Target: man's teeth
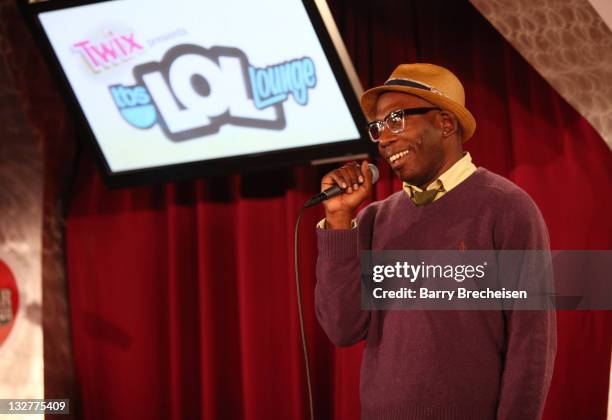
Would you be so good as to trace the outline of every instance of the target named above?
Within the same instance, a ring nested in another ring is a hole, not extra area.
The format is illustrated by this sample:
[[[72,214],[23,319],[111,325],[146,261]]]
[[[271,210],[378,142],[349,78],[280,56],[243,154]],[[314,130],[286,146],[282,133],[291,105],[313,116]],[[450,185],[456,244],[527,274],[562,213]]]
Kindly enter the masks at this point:
[[[409,154],[409,150],[405,150],[403,151],[393,155],[389,158],[389,161],[392,163],[402,157],[408,154]]]

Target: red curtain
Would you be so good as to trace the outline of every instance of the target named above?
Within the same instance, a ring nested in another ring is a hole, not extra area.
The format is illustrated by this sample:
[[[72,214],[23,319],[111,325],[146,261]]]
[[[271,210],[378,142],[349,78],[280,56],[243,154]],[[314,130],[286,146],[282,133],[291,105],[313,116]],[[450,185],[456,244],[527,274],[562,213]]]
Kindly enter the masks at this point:
[[[327,168],[296,167],[253,174],[118,190],[105,188],[86,148],[81,157],[67,222],[67,259],[74,356],[83,419],[305,419],[307,413],[304,372],[299,339],[292,260],[293,228],[300,204],[317,191],[320,177]],[[600,136],[529,66],[468,2],[335,0],[329,2],[364,87],[383,82],[397,64],[416,61],[437,63],[451,68],[465,83],[469,106],[479,123],[475,137],[466,145],[476,163],[505,176],[524,188],[538,204],[549,227],[553,249],[612,249],[612,155]],[[555,372],[545,412],[545,419],[602,419],[606,418],[612,323],[610,312],[558,312],[559,340]],[[322,215],[321,208],[309,210],[302,220],[299,267],[303,281],[306,326],[310,351],[317,419],[354,419],[359,417],[358,387],[361,346],[336,350],[319,327],[313,312],[314,267],[316,256],[314,225]],[[381,179],[376,187],[377,198],[383,198],[401,186],[381,161]]]

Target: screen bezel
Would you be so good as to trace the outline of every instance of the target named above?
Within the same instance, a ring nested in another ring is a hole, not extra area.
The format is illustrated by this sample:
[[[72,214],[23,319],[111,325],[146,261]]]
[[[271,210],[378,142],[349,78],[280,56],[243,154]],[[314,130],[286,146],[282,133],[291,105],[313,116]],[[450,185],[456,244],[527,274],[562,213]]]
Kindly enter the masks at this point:
[[[320,0],[301,0],[304,6],[342,93],[351,115],[357,126],[360,138],[318,145],[197,161],[113,173],[88,122],[57,56],[43,28],[38,15],[44,12],[97,3],[122,0],[50,0],[34,3],[17,0],[18,6],[28,23],[35,38],[47,61],[51,63],[51,70],[67,103],[70,113],[75,116],[78,133],[95,152],[96,160],[106,185],[110,187],[124,187],[212,176],[227,175],[306,163],[318,160],[347,159],[355,155],[374,154],[375,147],[368,139],[365,132],[366,119],[360,107],[357,96],[361,93],[361,87],[347,55],[340,57],[345,51],[337,51],[338,37],[335,46],[330,34],[337,30],[332,22],[326,21],[322,15]]]

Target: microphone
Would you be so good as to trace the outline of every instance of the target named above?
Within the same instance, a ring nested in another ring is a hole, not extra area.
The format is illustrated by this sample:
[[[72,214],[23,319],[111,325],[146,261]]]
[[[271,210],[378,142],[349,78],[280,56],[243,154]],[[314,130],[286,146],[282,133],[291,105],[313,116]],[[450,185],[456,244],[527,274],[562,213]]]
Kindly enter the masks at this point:
[[[326,189],[322,192],[314,196],[310,199],[304,204],[304,208],[308,208],[328,199],[344,193],[345,189],[344,189],[337,185],[333,185],[333,186]],[[378,180],[379,176],[379,172],[377,167],[373,164],[369,162],[368,167],[372,174],[372,184],[375,184]]]

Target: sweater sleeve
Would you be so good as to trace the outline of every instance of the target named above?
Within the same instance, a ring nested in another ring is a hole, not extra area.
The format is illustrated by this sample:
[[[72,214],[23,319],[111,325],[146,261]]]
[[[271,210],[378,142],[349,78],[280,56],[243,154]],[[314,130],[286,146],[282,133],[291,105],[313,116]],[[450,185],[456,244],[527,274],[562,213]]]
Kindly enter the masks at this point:
[[[499,420],[523,419],[528,420],[541,418],[553,373],[556,350],[556,313],[550,306],[547,310],[513,310],[504,311],[506,334],[503,370],[497,414]],[[519,189],[499,211],[500,216],[494,230],[496,248],[502,250],[540,250],[549,251],[549,239],[546,226],[539,210],[527,194]],[[522,277],[535,274],[529,267],[530,262],[523,259],[523,266],[516,270],[519,274],[518,285],[531,281]],[[548,276],[544,281],[553,281]]]
[[[317,229],[318,255],[316,271],[317,281],[315,289],[315,309],[316,315],[322,327],[332,342],[338,346],[350,346],[364,339],[367,333],[371,312],[361,309],[360,254],[360,228],[363,233],[364,226],[359,224],[355,229],[342,230]]]

